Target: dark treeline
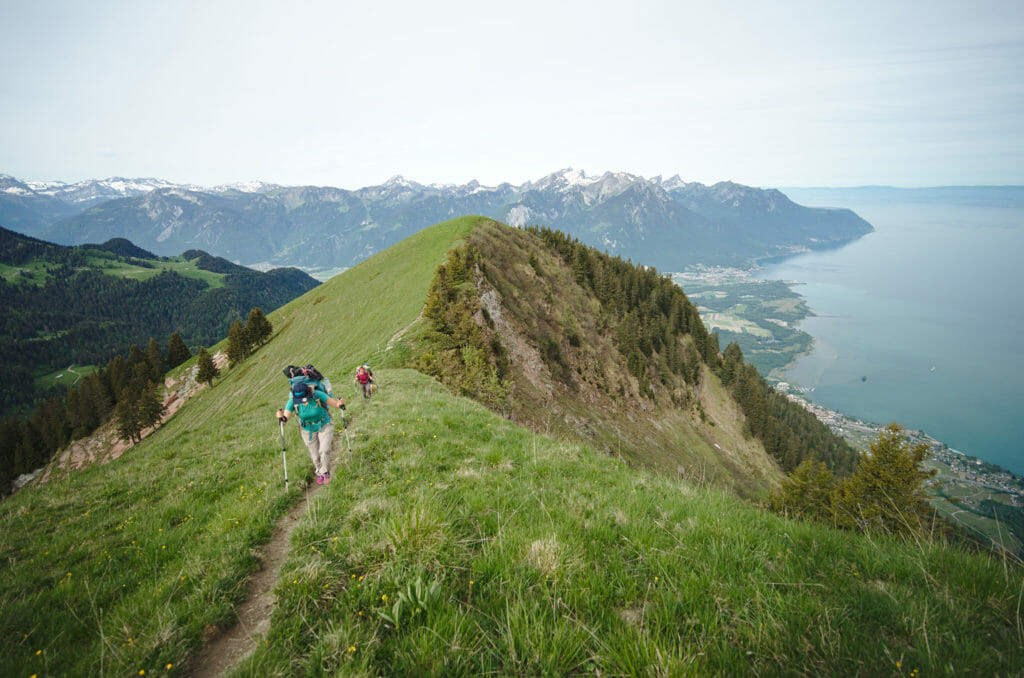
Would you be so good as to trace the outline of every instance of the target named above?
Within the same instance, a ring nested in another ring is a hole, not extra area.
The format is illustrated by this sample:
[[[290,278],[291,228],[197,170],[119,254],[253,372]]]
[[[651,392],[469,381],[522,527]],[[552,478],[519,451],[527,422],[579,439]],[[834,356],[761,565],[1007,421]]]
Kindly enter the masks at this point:
[[[282,269],[260,273],[198,251],[190,251],[200,268],[224,274],[223,286],[211,288],[206,282],[165,271],[142,282],[105,273],[90,261],[105,259],[152,266],[154,262],[137,258],[150,253],[116,239],[103,245],[76,247],[58,246],[0,229],[0,263],[44,265],[46,281],[41,284],[29,273],[10,282],[0,280],[0,303],[5,310],[0,323],[0,360],[6,367],[0,375],[0,414],[25,414],[34,400],[61,394],[60,388],[40,389],[35,384],[35,377],[72,364],[104,364],[132,343],[144,345],[150,336],[178,332],[188,346],[211,345],[225,336],[233,319],[239,318],[246,308],[259,307],[274,309],[313,287],[317,282],[295,269]]]
[[[504,348],[492,331],[485,332],[474,320],[476,314],[482,311],[473,281],[472,271],[477,268],[480,261],[479,251],[469,244],[449,250],[446,262],[438,267],[432,280],[422,315],[431,323],[427,336],[429,348],[424,347],[414,359],[413,365],[424,373],[434,376],[463,394],[474,398],[507,416],[510,405],[510,365]]]
[[[165,372],[190,358],[191,354],[179,335],[175,333],[170,338],[166,356],[155,339],[150,338],[145,352],[136,344],[131,345],[127,356],[117,356],[66,390],[64,398],[52,396],[37,404],[29,417],[4,417],[0,425],[0,494],[6,492],[12,480],[21,474],[30,472],[46,463],[52,455],[73,440],[89,435],[109,419],[116,410],[128,426],[118,428],[124,439],[134,441],[143,428],[155,425],[164,414],[164,406],[160,399],[157,385],[162,383]],[[135,410],[135,422],[124,416],[129,406]]]
[[[747,417],[746,425],[749,431],[763,442],[767,450],[788,474],[806,460],[820,461],[836,475],[845,476],[852,473],[857,464],[857,454],[846,441],[834,434],[812,413],[771,388],[753,365],[744,362],[742,352],[737,344],[733,343],[726,347],[718,373]]]
[[[651,379],[659,369],[681,376],[691,385],[699,382],[701,360],[711,366],[716,366],[719,358],[718,336],[708,333],[696,308],[669,277],[659,275],[653,268],[643,267],[600,252],[559,231],[546,228],[535,228],[531,231],[557,253],[571,269],[575,281],[589,290],[597,297],[606,313],[619,321],[615,337],[618,349],[626,359],[629,372],[640,381],[640,391],[652,398]],[[691,341],[677,341],[682,337],[689,337]]]
[[[37,469],[70,442],[89,435],[113,417],[119,438],[136,443],[145,429],[158,426],[167,411],[160,393],[165,373],[187,361],[193,356],[178,332],[170,335],[166,354],[155,339],[149,338],[145,352],[133,342],[126,356],[118,355],[65,391],[64,398],[53,396],[37,403],[31,414],[25,418],[5,417],[0,423],[0,497],[4,494],[18,475]],[[244,358],[266,343],[274,329],[260,308],[254,307],[244,325],[238,318],[231,324],[238,332],[229,343],[229,351],[233,349]],[[210,384],[219,373],[208,353],[201,347],[197,380]]]
[[[821,460],[838,475],[849,474],[856,464],[857,454],[845,441],[834,434],[811,413],[774,391],[752,366],[744,363],[739,347],[733,344],[726,348],[725,359],[720,355],[717,334],[707,332],[697,309],[670,277],[660,275],[653,269],[601,253],[556,230],[536,227],[529,229],[558,254],[571,269],[576,282],[593,292],[608,315],[614,315],[619,322],[615,336],[616,345],[626,360],[630,373],[639,380],[642,392],[653,399],[652,381],[660,381],[658,373],[670,373],[682,376],[689,385],[699,381],[701,360],[720,376],[745,414],[747,433],[758,438],[785,471],[790,472],[806,459]]]

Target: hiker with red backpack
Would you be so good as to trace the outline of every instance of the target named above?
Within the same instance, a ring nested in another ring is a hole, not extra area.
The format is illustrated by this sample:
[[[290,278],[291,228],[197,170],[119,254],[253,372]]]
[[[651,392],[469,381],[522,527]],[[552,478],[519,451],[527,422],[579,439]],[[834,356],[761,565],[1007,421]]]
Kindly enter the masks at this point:
[[[291,389],[290,396],[284,408],[277,410],[276,416],[282,425],[288,421],[293,411],[297,416],[303,440],[307,447],[317,475],[317,484],[323,484],[330,481],[330,455],[335,428],[328,410],[333,407],[345,410],[345,400],[331,396],[329,382],[310,365],[305,368],[287,367],[284,371],[289,378]]]
[[[373,395],[374,387],[374,379],[372,371],[366,363],[358,367],[356,373],[355,382],[360,385],[364,398],[368,398]]]

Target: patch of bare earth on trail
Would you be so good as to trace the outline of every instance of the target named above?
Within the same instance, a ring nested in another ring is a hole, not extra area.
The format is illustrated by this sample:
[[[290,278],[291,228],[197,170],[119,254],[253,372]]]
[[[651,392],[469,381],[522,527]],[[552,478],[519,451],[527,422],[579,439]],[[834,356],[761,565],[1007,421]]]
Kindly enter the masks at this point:
[[[270,541],[262,547],[262,567],[249,578],[246,600],[237,608],[237,622],[233,627],[222,630],[210,629],[203,648],[193,661],[190,675],[203,678],[220,676],[225,674],[253,651],[260,639],[264,637],[269,629],[271,614],[275,601],[273,589],[290,548],[290,536],[304,514],[310,501],[320,486],[310,484],[299,504],[292,508],[278,524]]]

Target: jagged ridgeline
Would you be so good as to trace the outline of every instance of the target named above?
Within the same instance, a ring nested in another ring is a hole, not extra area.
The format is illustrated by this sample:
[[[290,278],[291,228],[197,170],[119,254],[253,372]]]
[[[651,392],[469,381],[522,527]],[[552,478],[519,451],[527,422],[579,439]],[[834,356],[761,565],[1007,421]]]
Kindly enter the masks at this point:
[[[722,362],[716,335],[707,332],[694,305],[671,279],[651,269],[601,253],[560,232],[544,228],[523,231],[492,222],[479,226],[461,247],[453,249],[433,279],[424,312],[430,326],[422,333],[413,365],[503,414],[540,431],[569,435],[658,470],[734,488],[744,495],[759,495],[778,481],[778,467],[789,472],[804,459],[822,460],[841,475],[849,472],[856,460],[854,451],[807,412],[774,392],[733,346]]]
[[[534,423],[556,427],[566,413],[615,441],[614,429],[579,415],[609,403],[637,436],[673,425],[672,397],[646,366],[653,397],[645,396],[612,342],[596,343],[600,301],[575,282],[563,259],[534,236],[467,217],[425,229],[269,314],[275,334],[264,346],[192,396],[162,427],[116,459],[23,488],[0,504],[0,676],[192,675],[193,662],[211,635],[234,625],[250,579],[265,563],[266,546],[311,479],[311,464],[294,428],[286,430],[290,488],[283,483],[281,431],[273,414],[288,396],[282,366],[311,362],[331,377],[336,392],[354,396],[354,368],[368,358],[382,387],[371,401],[349,397],[350,454],[338,430],[332,483],[316,487],[285,545],[288,557],[273,583],[273,611],[245,628],[257,647],[226,675],[506,676],[535,675],[677,676],[1020,675],[1024,664],[1020,609],[1021,573],[1010,565],[929,542],[907,544],[882,536],[870,539],[769,513],[720,490],[631,466],[595,446],[533,433],[412,369],[397,368],[428,346],[416,330],[436,270],[452,247],[475,246],[480,253],[459,293],[500,297],[490,278],[519,276],[553,299],[541,314],[512,318],[512,303],[543,306],[530,286],[502,291],[501,304],[483,304],[472,324],[489,330],[483,307],[497,327],[539,325],[579,304],[591,313],[573,316],[580,346],[558,344],[566,367],[555,380],[539,348],[503,340],[509,371],[496,383],[511,382],[510,414],[520,418],[519,401],[532,402]],[[718,425],[691,429],[695,442],[712,433],[725,454],[733,451],[723,425],[738,408],[703,360],[698,382],[679,387]],[[587,359],[621,366],[602,389],[576,372],[577,355],[587,344]],[[482,238],[508,243],[503,259],[493,259]],[[552,396],[535,404],[525,395],[548,388]],[[740,424],[729,436],[744,441]]]

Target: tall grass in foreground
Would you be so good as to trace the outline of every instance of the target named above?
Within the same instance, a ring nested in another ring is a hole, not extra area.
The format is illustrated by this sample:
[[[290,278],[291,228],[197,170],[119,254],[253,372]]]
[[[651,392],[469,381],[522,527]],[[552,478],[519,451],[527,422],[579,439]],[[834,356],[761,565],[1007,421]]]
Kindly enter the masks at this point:
[[[257,566],[251,546],[268,539],[276,520],[298,496],[285,497],[280,486],[280,454],[274,470],[251,447],[183,435],[168,464],[120,461],[55,482],[43,491],[34,487],[5,502],[0,511],[0,635],[0,675],[126,675],[176,665],[197,646],[204,626],[228,623],[234,617],[233,606],[242,594],[244,574]],[[233,448],[233,454],[211,454],[210,444]]]
[[[453,242],[470,231],[476,219],[460,219],[429,229],[366,261],[271,314],[276,333],[269,343],[196,396],[158,431],[112,463],[87,468],[43,486],[26,488],[0,504],[0,676],[61,675],[78,676],[182,673],[185,661],[199,649],[207,630],[232,623],[249,574],[258,566],[258,547],[269,539],[274,525],[299,500],[301,481],[310,477],[312,467],[293,427],[286,432],[291,493],[284,493],[280,432],[272,413],[284,404],[288,388],[280,370],[286,365],[313,362],[344,390],[355,367],[419,314],[433,271]]]
[[[410,371],[387,371],[379,397],[360,407],[352,456],[339,462],[334,480],[313,502],[306,520],[293,532],[293,551],[277,588],[278,600],[267,641],[238,671],[238,675],[750,675],[1018,675],[1024,668],[1021,610],[1022,575],[1000,562],[943,547],[864,538],[764,513],[723,493],[701,490],[631,469],[614,459],[526,432]]]

